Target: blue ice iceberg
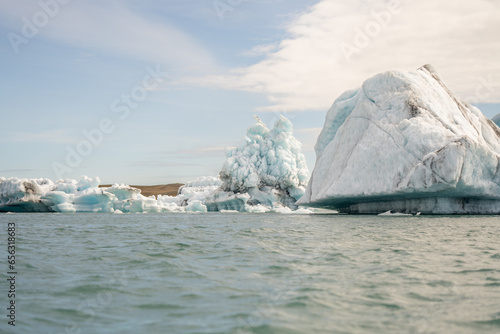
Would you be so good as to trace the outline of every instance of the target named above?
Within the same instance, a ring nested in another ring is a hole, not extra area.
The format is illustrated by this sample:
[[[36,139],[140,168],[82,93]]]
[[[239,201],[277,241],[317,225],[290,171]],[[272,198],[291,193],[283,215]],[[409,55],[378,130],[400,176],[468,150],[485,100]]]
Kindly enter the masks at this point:
[[[304,193],[307,182],[309,178],[309,173],[304,156],[301,152],[301,143],[294,138],[292,131],[292,123],[282,115],[271,130],[256,116],[257,122],[247,130],[247,134],[238,147],[226,150],[226,160],[219,175],[222,184],[219,189],[207,196],[206,204],[209,211],[229,210],[248,211],[260,211],[264,207],[275,211],[285,207],[294,210],[298,209],[295,203]]]
[[[432,214],[500,214],[500,128],[492,121],[486,118],[477,108],[462,100],[447,88],[437,73],[429,64],[414,72],[405,73],[391,71],[379,74],[365,81],[362,87],[342,94],[328,111],[323,129],[315,147],[317,158],[316,164],[304,196],[298,201],[299,205],[336,209],[340,212],[378,214],[391,210],[396,212]]]

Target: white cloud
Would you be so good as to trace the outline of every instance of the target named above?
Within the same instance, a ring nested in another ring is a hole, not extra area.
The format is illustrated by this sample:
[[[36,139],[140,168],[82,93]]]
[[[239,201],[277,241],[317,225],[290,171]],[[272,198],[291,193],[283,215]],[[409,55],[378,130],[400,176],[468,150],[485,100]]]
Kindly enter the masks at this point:
[[[67,4],[60,5],[54,16],[49,18],[49,22],[40,27],[37,35],[31,38],[46,38],[63,44],[85,49],[91,53],[95,51],[113,56],[126,57],[136,60],[151,62],[186,71],[205,72],[215,68],[215,63],[211,54],[199,41],[164,20],[160,20],[152,13],[145,10],[137,13],[127,6],[127,1],[101,1],[89,0],[87,1],[72,1]],[[43,11],[37,1],[25,1],[7,2],[0,2],[0,16],[3,20],[2,25],[6,25],[13,32],[22,36],[23,17],[27,18],[31,23],[35,14]],[[21,51],[28,46],[20,45]]]
[[[360,86],[363,81],[374,74],[391,69],[406,71],[415,69],[427,63],[435,66],[450,88],[465,98],[483,102],[500,102],[500,63],[497,58],[500,53],[500,7],[495,0],[457,0],[452,2],[441,0],[401,0],[395,7],[392,1],[377,0],[368,2],[364,0],[343,1],[339,0],[322,0],[292,22],[287,29],[288,37],[280,42],[277,50],[268,50],[267,46],[255,47],[252,51],[270,51],[265,58],[252,66],[234,69],[227,75],[213,76],[195,80],[199,84],[264,93],[273,105],[268,108],[274,110],[307,110],[328,108],[336,97],[346,90]],[[378,22],[372,12],[389,13],[392,8],[392,14],[385,18],[387,24]],[[371,35],[368,40],[359,37],[359,30]],[[352,55],[345,51],[347,45],[357,49]],[[485,82],[491,83],[484,88]]]

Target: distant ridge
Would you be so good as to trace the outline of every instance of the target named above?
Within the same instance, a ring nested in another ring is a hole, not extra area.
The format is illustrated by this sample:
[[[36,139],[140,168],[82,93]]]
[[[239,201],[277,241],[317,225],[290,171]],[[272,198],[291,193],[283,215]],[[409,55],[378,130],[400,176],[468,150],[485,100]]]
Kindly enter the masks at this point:
[[[173,184],[157,185],[149,186],[135,185],[131,185],[131,187],[136,188],[141,190],[141,194],[148,197],[152,195],[156,196],[159,195],[163,195],[176,196],[180,187],[185,184],[179,183],[175,183]],[[113,185],[109,184],[107,185],[99,185],[100,189],[101,188],[111,187]]]

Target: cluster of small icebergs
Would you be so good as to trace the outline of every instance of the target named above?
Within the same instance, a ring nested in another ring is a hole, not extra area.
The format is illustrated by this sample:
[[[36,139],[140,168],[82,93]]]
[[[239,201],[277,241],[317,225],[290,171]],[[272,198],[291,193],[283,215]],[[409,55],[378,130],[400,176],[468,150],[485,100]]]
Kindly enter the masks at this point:
[[[219,190],[222,182],[216,177],[202,177],[181,187],[177,196],[160,195],[147,197],[142,195],[139,189],[122,184],[115,184],[110,187],[99,187],[100,181],[98,177],[94,178],[83,176],[79,181],[73,180],[61,180],[54,182],[49,179],[38,179],[0,178],[0,211],[9,212],[90,212],[129,213],[184,212],[207,212],[208,210],[205,204],[208,196],[215,191]],[[260,204],[252,205],[244,203],[245,210],[239,211],[256,212],[302,213],[310,213],[313,211],[303,208],[293,210],[278,203],[271,207]],[[238,210],[222,210],[223,213],[238,212]]]
[[[304,156],[300,152],[300,143],[292,136],[292,123],[283,116],[270,131],[258,118],[255,125],[251,126],[241,144],[226,151],[226,159],[219,177],[201,177],[182,186],[179,190],[177,196],[160,195],[147,197],[141,194],[139,189],[123,184],[115,184],[110,187],[99,187],[100,181],[98,177],[94,178],[82,176],[80,180],[59,180],[55,182],[49,179],[0,178],[0,211],[15,212],[102,212],[125,213],[160,212],[205,212],[210,211],[233,212],[246,212],[311,213],[311,210],[297,207],[294,203],[303,195],[309,176]]]

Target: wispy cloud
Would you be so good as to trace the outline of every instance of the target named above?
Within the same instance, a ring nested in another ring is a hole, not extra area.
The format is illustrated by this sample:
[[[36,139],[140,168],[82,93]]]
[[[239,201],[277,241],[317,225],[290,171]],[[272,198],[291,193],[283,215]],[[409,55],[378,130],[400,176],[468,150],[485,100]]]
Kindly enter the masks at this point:
[[[80,48],[91,52],[96,51],[113,56],[124,57],[166,65],[170,67],[187,71],[205,72],[215,67],[215,62],[210,52],[203,46],[201,42],[165,20],[160,20],[158,16],[144,8],[139,12],[132,10],[133,1],[103,1],[89,0],[87,1],[73,1],[61,7],[56,16],[38,32],[40,36],[62,44]],[[13,32],[20,33],[23,23],[20,19],[24,16],[30,19],[40,8],[36,2],[18,1],[1,1],[0,6],[0,15],[4,20],[2,25],[7,25]]]
[[[500,51],[500,40],[497,35],[500,30],[500,7],[497,1],[487,0],[446,2],[431,0],[410,1],[406,0],[399,1],[398,11],[382,23],[377,20],[374,13],[386,12],[391,5],[389,1],[381,0],[370,1],[356,0],[348,2],[340,0],[322,0],[292,22],[286,30],[286,38],[281,40],[277,49],[273,50],[266,45],[256,47],[249,53],[267,53],[266,57],[252,66],[233,69],[229,74],[188,80],[196,84],[264,93],[272,104],[268,109],[279,110],[285,107],[290,110],[326,109],[343,91],[359,86],[367,78],[379,72],[391,69],[407,71],[415,69],[427,63],[434,65],[451,88],[465,98],[473,96],[483,82],[492,76],[500,83],[500,66],[498,55]],[[488,94],[483,94],[477,99],[481,102],[500,102],[500,84]],[[347,57],[341,46],[354,46],[358,51]],[[368,37],[364,39],[358,36],[360,31]]]
[[[174,154],[184,155],[201,156],[219,156],[223,159],[225,150],[233,147],[216,146],[212,146],[210,147],[201,147],[189,150],[183,150],[172,152]]]
[[[36,142],[66,144],[70,144],[76,141],[78,139],[71,134],[69,129],[58,129],[54,130],[51,130],[39,132],[31,132],[13,131],[9,132],[5,140],[5,141],[10,142]]]
[[[39,171],[41,170],[35,169],[3,169],[5,170],[0,170],[0,173],[10,174],[9,173],[15,174],[19,174],[30,173]]]
[[[169,162],[161,161],[149,160],[147,161],[134,162],[129,164],[128,165],[128,166],[135,167],[146,167],[151,168],[156,167],[154,168],[162,167],[160,168],[169,167],[183,167],[196,166],[200,166],[200,164],[178,163],[180,162]]]

